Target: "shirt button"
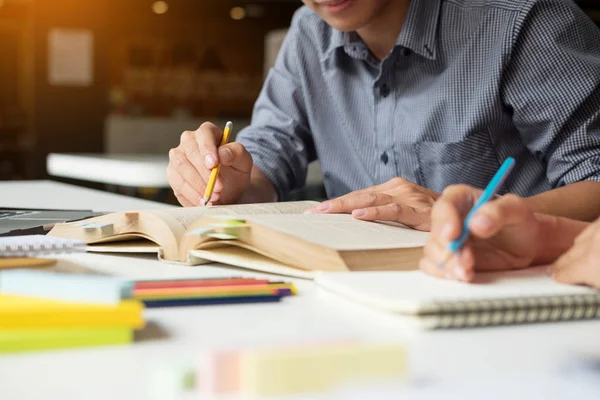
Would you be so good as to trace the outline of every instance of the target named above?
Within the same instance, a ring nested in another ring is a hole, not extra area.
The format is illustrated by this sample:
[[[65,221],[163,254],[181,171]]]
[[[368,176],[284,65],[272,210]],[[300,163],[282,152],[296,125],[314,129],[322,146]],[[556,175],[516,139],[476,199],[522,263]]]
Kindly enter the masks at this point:
[[[402,48],[401,53],[402,56],[409,56],[413,53],[412,52],[410,49],[406,48]]]
[[[389,158],[386,152],[383,152],[380,157],[381,162],[386,165],[388,164]]]
[[[387,84],[383,84],[380,89],[380,92],[381,96],[385,98],[386,97],[390,94],[390,90],[388,85]]]

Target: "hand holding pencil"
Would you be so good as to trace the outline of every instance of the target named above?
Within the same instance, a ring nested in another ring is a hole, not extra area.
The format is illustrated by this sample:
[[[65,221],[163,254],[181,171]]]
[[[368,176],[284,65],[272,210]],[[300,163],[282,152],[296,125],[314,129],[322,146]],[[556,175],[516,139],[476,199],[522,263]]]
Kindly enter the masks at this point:
[[[211,198],[213,194],[214,189],[221,167],[219,162],[212,170],[209,180],[206,187],[203,199],[200,205],[208,205]],[[232,121],[227,121],[220,145],[221,148],[229,142],[229,138],[232,128]]]
[[[228,123],[224,133],[214,123],[204,122],[197,131],[186,131],[182,134],[179,146],[170,150],[169,155],[169,165],[167,169],[167,177],[177,199],[184,206],[189,207],[218,204],[232,204],[238,202],[250,183],[250,177],[253,166],[252,158],[248,152],[241,143],[229,142],[233,131],[232,125]]]
[[[494,199],[492,194],[487,201],[481,201],[484,191],[464,185],[455,185],[446,189],[433,207],[431,216],[432,226],[430,237],[424,249],[424,256],[419,266],[425,273],[442,278],[471,281],[474,277],[476,271],[513,269],[530,266],[539,256],[542,237],[540,217],[531,211],[524,199],[511,194]],[[470,218],[466,225],[467,230],[465,233],[465,221],[470,214]],[[454,249],[449,257],[449,249]]]

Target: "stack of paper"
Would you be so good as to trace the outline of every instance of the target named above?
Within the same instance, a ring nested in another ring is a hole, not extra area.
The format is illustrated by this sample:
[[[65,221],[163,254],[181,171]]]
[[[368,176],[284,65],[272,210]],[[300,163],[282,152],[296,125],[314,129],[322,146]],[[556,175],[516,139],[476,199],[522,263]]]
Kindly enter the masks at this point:
[[[25,270],[12,270],[0,272],[0,353],[119,344],[132,343],[134,330],[142,328],[144,324],[142,316],[143,304],[135,300],[122,300],[120,296],[105,297],[115,285],[108,277],[88,276],[86,280],[74,275],[63,275],[68,282],[61,282],[60,274]],[[62,294],[59,296],[52,296],[52,292]]]
[[[144,322],[142,317],[143,305],[137,301],[129,300],[123,301],[116,305],[105,305],[78,303],[5,295],[0,295],[0,353],[77,347],[129,343],[133,341],[133,330],[143,328]]]

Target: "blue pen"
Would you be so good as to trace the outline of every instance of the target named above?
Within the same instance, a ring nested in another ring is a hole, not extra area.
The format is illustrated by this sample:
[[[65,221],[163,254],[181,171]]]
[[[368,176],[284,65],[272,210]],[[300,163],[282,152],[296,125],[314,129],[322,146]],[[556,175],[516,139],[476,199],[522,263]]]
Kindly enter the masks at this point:
[[[496,173],[476,203],[469,212],[464,222],[462,232],[459,238],[450,243],[448,247],[448,253],[442,262],[438,266],[439,270],[443,268],[452,255],[456,254],[466,242],[470,235],[469,226],[470,221],[475,213],[487,202],[494,197],[505,181],[513,168],[515,164],[514,158],[507,158]]]

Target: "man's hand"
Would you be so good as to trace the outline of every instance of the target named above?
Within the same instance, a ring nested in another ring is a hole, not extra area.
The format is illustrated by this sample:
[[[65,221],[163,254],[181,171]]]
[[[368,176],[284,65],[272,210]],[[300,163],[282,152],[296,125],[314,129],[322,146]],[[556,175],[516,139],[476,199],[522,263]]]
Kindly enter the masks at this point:
[[[574,245],[551,265],[549,272],[553,277],[557,281],[570,284],[581,284],[591,286],[600,289],[600,220],[596,220],[593,224],[589,225],[575,240]]]
[[[545,218],[552,222],[553,217],[535,215],[529,208],[524,200],[514,195],[507,195],[487,203],[472,217],[470,224],[471,237],[458,254],[453,256],[439,269],[446,256],[449,243],[460,236],[465,218],[481,194],[481,190],[462,185],[456,185],[446,189],[433,208],[431,217],[432,223],[431,234],[424,250],[424,256],[419,266],[423,271],[434,276],[469,281],[473,279],[476,270],[497,270],[523,268],[532,264],[537,257],[543,258],[541,231]]]
[[[314,213],[351,213],[355,218],[369,221],[378,220],[399,222],[415,229],[427,232],[430,228],[430,210],[440,194],[422,187],[402,178],[395,178],[383,184],[353,192],[335,199],[321,203],[316,207],[308,211]]]
[[[169,164],[167,170],[167,178],[179,202],[184,206],[200,206],[212,169],[220,162],[221,170],[211,198],[209,204],[230,204],[238,202],[249,185],[253,164],[252,157],[244,147],[239,143],[232,142],[220,147],[219,146],[223,133],[217,126],[209,122],[204,122],[197,131],[186,131],[182,134],[179,146],[170,150],[169,155]]]

